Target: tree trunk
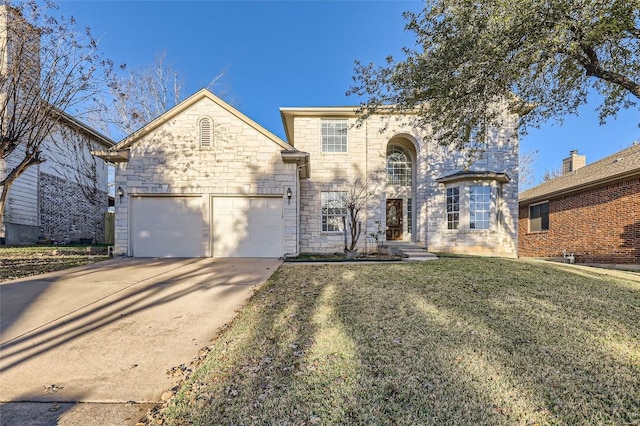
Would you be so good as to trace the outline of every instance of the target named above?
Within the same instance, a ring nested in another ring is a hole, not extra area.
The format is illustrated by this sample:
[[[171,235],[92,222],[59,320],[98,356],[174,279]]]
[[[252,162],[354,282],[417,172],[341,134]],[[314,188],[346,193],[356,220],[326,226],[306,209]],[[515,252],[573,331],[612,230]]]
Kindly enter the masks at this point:
[[[6,228],[4,218],[4,214],[6,205],[7,197],[10,188],[14,180],[5,180],[4,185],[0,188],[2,188],[0,195],[0,238],[6,238]]]

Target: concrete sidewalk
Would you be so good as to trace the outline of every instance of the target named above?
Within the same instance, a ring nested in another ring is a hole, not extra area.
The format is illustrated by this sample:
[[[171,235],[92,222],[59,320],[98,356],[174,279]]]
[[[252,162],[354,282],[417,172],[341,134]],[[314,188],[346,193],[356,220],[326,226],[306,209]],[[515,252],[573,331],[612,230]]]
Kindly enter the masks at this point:
[[[61,425],[134,425],[150,407],[161,401],[161,394],[180,380],[166,371],[195,359],[200,349],[207,346],[219,328],[232,319],[237,309],[244,305],[256,287],[268,279],[282,262],[275,259],[138,259],[124,258],[39,276],[7,282],[0,285],[0,424]]]

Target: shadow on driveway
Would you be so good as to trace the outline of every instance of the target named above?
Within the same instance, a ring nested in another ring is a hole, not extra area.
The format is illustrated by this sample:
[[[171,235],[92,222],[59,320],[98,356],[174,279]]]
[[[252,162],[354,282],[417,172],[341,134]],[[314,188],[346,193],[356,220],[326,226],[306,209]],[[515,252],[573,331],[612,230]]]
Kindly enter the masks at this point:
[[[278,259],[139,259],[123,258],[77,268],[8,282],[0,285],[1,318],[0,351],[0,402],[28,401],[35,402],[90,402],[113,403],[132,401],[139,403],[157,403],[163,391],[171,387],[175,379],[165,374],[169,369],[191,360],[215,336],[216,330],[232,319],[236,310],[242,306],[258,286],[268,279],[281,263]],[[56,393],[49,392],[54,385]]]

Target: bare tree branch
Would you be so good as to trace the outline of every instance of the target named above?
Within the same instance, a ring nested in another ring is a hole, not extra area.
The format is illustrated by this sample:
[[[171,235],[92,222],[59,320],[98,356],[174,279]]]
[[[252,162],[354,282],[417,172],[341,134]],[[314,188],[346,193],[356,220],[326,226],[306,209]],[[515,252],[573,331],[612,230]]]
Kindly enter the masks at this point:
[[[42,155],[41,147],[64,113],[71,113],[78,116],[94,96],[102,90],[103,84],[111,70],[111,62],[100,55],[97,50],[97,42],[91,35],[88,29],[83,33],[76,30],[74,18],[55,17],[52,13],[53,4],[49,3],[42,4],[34,0],[29,0],[13,5],[7,1],[0,3],[0,12],[6,25],[0,29],[0,57],[5,59],[0,66],[0,158],[12,167],[0,177],[0,224],[4,224],[4,214],[9,193],[13,182],[31,167],[46,160]],[[4,225],[0,230],[0,236],[4,236]]]

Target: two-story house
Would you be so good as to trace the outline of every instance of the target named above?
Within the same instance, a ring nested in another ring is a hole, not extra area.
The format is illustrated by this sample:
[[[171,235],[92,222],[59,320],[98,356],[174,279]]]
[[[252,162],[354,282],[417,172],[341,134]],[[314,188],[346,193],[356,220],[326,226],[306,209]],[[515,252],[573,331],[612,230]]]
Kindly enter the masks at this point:
[[[19,11],[4,3],[0,7],[0,116],[4,137],[13,122],[16,128],[25,123],[42,123],[45,109],[53,125],[41,140],[39,135],[32,139],[25,135],[13,149],[9,138],[2,141],[3,154],[0,158],[0,184],[16,169],[34,148],[28,144],[35,140],[42,162],[31,164],[8,186],[0,185],[0,192],[5,198],[4,214],[0,216],[0,244],[32,244],[41,239],[72,242],[84,239],[101,243],[105,241],[104,218],[108,204],[107,185],[108,170],[106,163],[92,156],[91,150],[109,148],[114,144],[109,138],[53,106],[37,108],[33,105],[48,105],[47,101],[41,99],[39,91],[44,91],[40,84],[40,32],[25,20]],[[40,124],[26,127],[39,128]],[[27,105],[21,109],[15,105]]]
[[[514,115],[513,126],[495,131],[481,158],[470,163],[465,153],[435,144],[428,132],[413,127],[408,119],[389,120],[388,116],[373,116],[357,127],[355,107],[315,108],[281,108],[287,142],[281,139],[206,90],[201,90],[110,149],[96,154],[116,164],[116,254],[142,257],[229,257],[240,256],[279,257],[311,252],[329,253],[343,251],[342,217],[346,211],[336,200],[351,185],[366,185],[367,202],[362,214],[363,230],[358,249],[364,251],[375,249],[369,236],[382,228],[383,239],[411,242],[422,245],[430,251],[507,256],[516,257],[517,238],[518,150]]]

